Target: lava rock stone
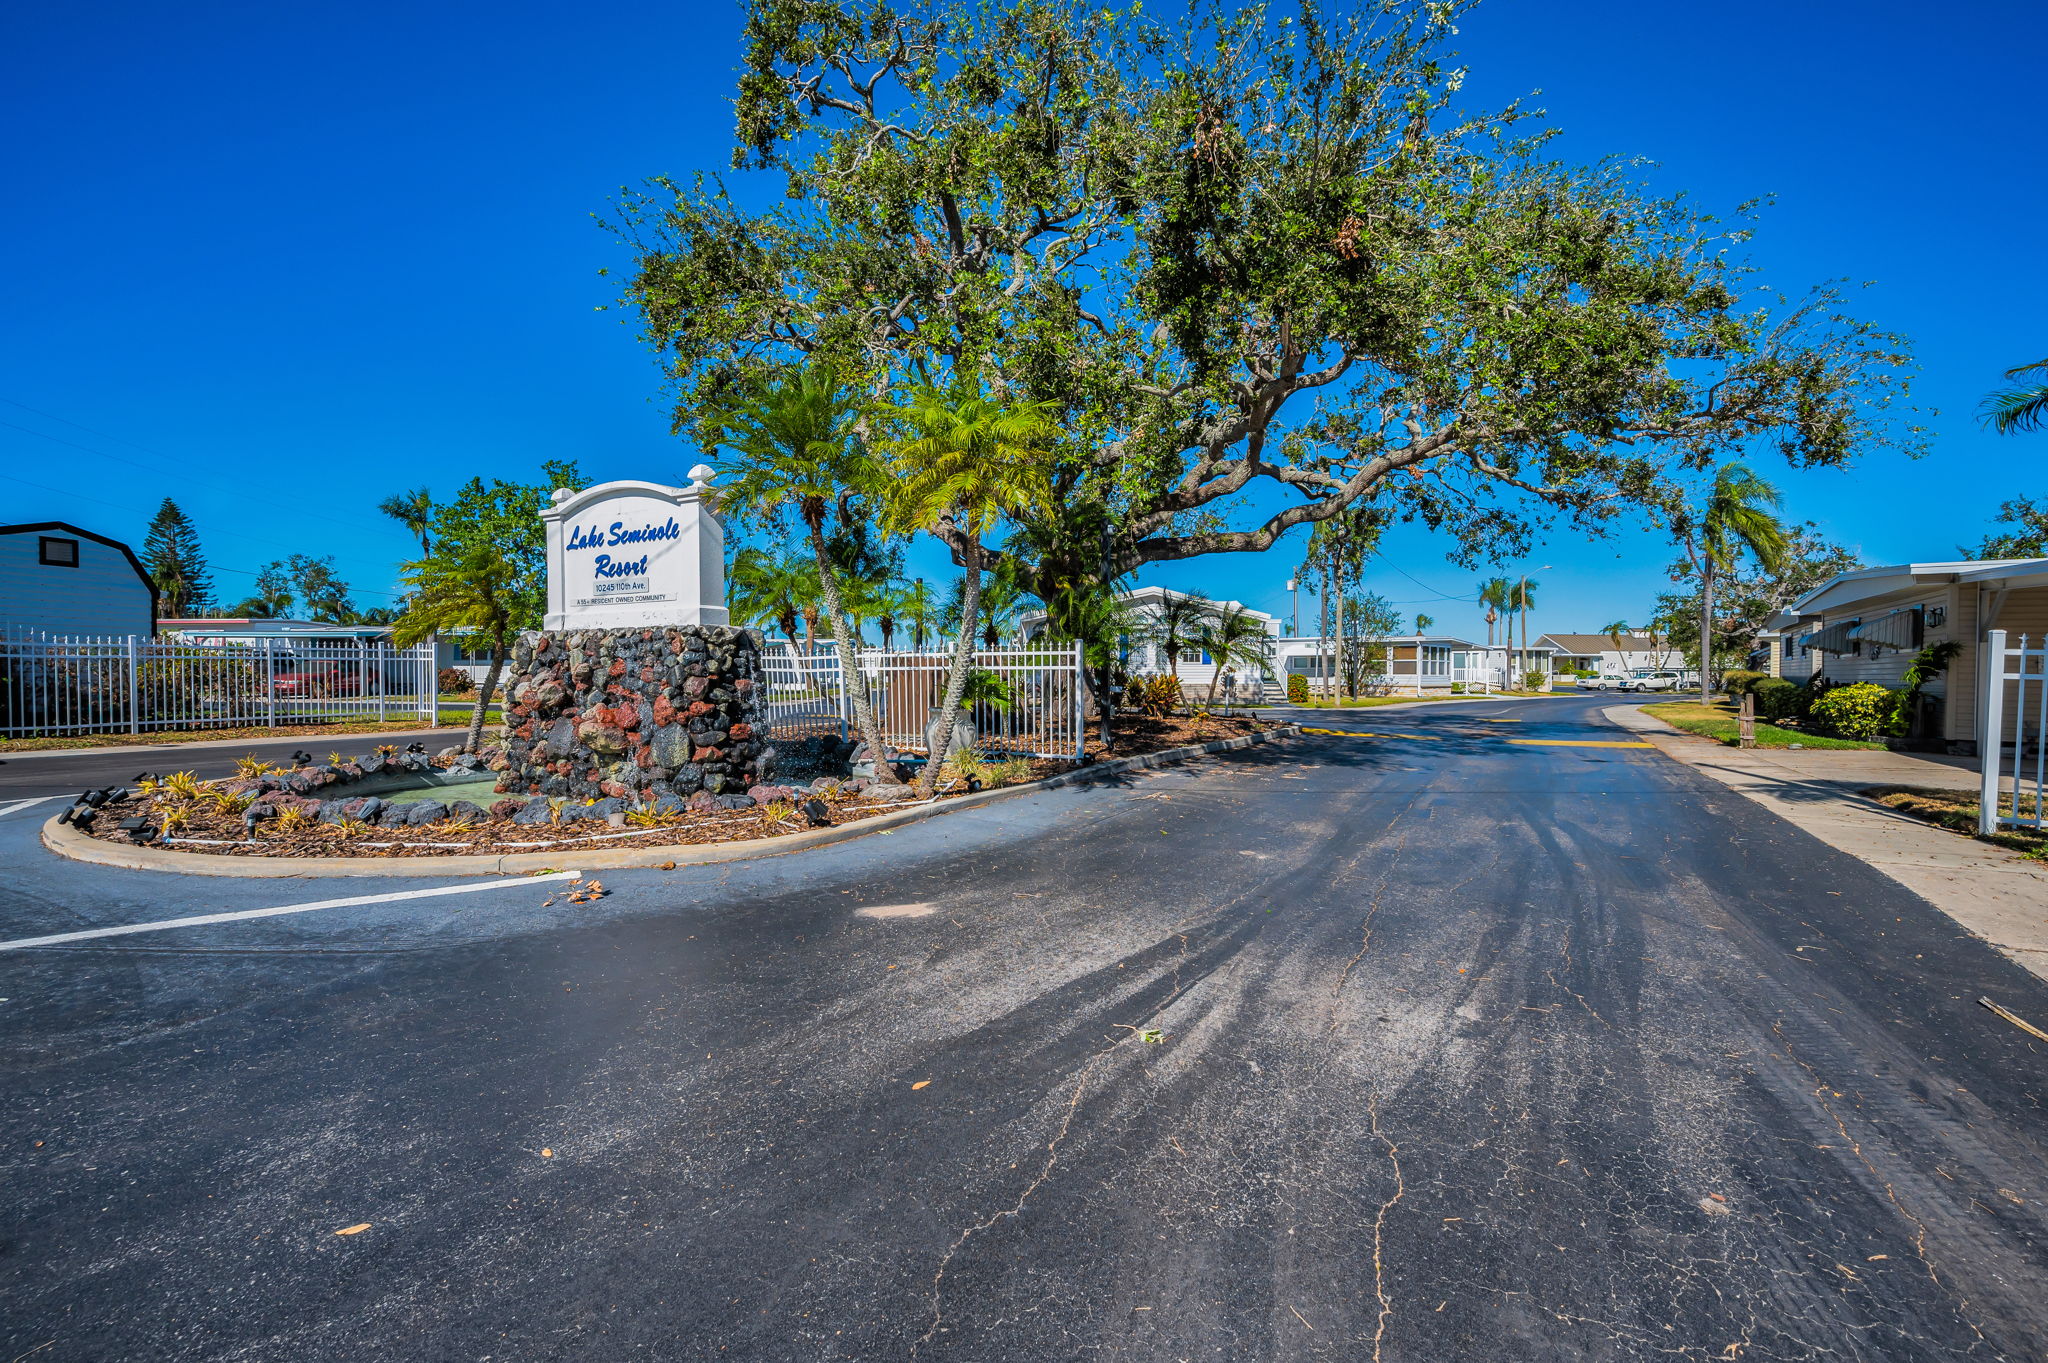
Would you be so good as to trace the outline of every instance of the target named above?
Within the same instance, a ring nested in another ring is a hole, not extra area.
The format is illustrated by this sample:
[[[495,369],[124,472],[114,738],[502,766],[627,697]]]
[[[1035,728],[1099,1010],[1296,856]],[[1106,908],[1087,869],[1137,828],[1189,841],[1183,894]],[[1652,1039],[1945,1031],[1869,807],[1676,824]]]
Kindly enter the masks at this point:
[[[526,826],[544,825],[550,822],[551,811],[549,802],[543,798],[528,801],[512,815],[512,822],[517,825]]]
[[[407,805],[406,823],[410,826],[417,827],[436,822],[446,817],[448,813],[448,806],[441,802],[433,800],[421,800]]]

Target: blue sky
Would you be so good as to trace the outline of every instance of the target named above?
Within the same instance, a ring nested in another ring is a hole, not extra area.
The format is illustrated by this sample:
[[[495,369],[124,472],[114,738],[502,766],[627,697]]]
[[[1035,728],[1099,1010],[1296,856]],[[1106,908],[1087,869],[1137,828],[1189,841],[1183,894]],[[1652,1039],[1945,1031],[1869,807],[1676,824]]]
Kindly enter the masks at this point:
[[[670,436],[657,373],[597,271],[625,264],[620,247],[592,221],[622,184],[726,164],[739,11],[728,5],[553,6],[516,3],[27,7],[10,16],[0,171],[10,189],[0,227],[0,522],[64,519],[136,542],[160,497],[175,494],[197,520],[223,594],[240,595],[263,562],[294,552],[334,555],[364,604],[385,604],[408,538],[373,509],[388,492],[424,484],[444,494],[469,475],[526,476],[545,458],[577,458],[591,476],[675,479],[696,459]],[[1720,207],[1775,194],[1752,251],[1771,282],[1795,291],[1829,277],[1872,282],[1859,307],[1915,344],[1918,403],[1939,409],[1932,455],[1916,462],[1880,452],[1846,473],[1775,473],[1794,516],[1814,519],[1875,562],[1944,557],[1981,534],[2001,499],[2037,490],[2048,437],[1998,439],[1980,430],[1973,407],[2004,367],[2048,355],[2048,278],[2040,268],[2048,192],[2037,113],[2048,11],[2037,4],[1727,3],[1704,7],[1607,0],[1491,0],[1465,21],[1460,44],[1476,103],[1539,91],[1572,157],[1645,156],[1653,185]],[[1653,533],[1589,542],[1561,535],[1506,572],[1539,569],[1538,628],[1585,629],[1647,613],[1671,552]],[[1450,565],[1425,530],[1397,529],[1367,586],[1453,630],[1477,629],[1469,571]],[[1142,576],[1283,611],[1296,545],[1269,554],[1199,559]],[[942,577],[939,557],[920,545],[913,567]]]

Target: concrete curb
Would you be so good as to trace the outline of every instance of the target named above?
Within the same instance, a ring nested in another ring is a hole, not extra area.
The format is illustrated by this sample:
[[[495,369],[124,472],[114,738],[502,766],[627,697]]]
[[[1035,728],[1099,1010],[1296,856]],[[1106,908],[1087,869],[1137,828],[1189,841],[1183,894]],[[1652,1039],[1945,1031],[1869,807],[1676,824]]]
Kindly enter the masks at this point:
[[[1232,751],[1301,734],[1300,726],[1291,724],[1258,733],[1113,760],[1034,782],[935,801],[848,824],[764,839],[695,846],[645,846],[582,851],[573,846],[543,852],[469,855],[431,858],[259,858],[176,851],[103,842],[51,817],[40,830],[44,847],[75,861],[127,869],[242,878],[307,878],[498,875],[568,868],[588,870],[674,865],[678,867],[763,858],[841,842],[1012,797],[1093,782],[1125,772],[1160,767],[1219,752]]]

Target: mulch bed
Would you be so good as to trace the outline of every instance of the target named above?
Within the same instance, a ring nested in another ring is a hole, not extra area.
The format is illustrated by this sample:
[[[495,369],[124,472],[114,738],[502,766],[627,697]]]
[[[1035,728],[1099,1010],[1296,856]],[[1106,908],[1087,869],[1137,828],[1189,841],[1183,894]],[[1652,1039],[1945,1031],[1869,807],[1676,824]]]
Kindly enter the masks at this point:
[[[255,824],[253,841],[239,814],[194,808],[190,820],[171,837],[151,845],[203,854],[254,857],[430,858],[491,853],[559,853],[571,860],[576,852],[635,846],[691,846],[762,839],[802,831],[812,826],[801,811],[774,807],[684,814],[653,827],[612,828],[591,819],[562,824],[516,825],[504,819],[466,825],[444,822],[418,827],[365,827],[345,833],[341,824],[310,824],[298,829],[279,829],[273,819]],[[1116,745],[1112,753],[1091,733],[1085,748],[1091,761],[1130,756],[1238,736],[1278,726],[1246,716],[1154,719],[1122,715],[1115,723]],[[910,806],[916,801],[878,801],[861,794],[834,793],[800,798],[822,800],[832,825],[857,822]],[[89,835],[126,846],[132,840],[115,827],[121,820],[150,813],[150,802],[131,793],[102,807]],[[1071,760],[1035,759],[1007,785],[1035,781],[1074,769]],[[969,793],[961,781],[939,798]]]

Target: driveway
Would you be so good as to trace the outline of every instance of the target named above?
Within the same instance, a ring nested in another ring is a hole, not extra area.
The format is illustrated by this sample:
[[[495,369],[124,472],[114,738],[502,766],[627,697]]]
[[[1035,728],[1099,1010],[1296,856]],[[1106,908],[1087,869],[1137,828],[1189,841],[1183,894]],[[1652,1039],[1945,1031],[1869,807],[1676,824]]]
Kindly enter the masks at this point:
[[[2048,989],[1891,881],[1656,752],[1600,719],[1602,697],[1315,715],[1321,734],[1104,786],[1021,798],[799,856],[687,870],[612,873],[596,906],[544,906],[552,885],[518,884],[0,952],[0,1142],[9,1162],[0,1263],[0,1359],[694,1359],[1233,1360],[2036,1359],[2048,1330],[2048,1047],[1975,1003],[1982,994],[2042,1026]],[[328,900],[334,883],[191,881],[54,862],[34,844],[35,808],[0,818],[0,939]],[[449,886],[419,877],[347,883],[350,898]]]

